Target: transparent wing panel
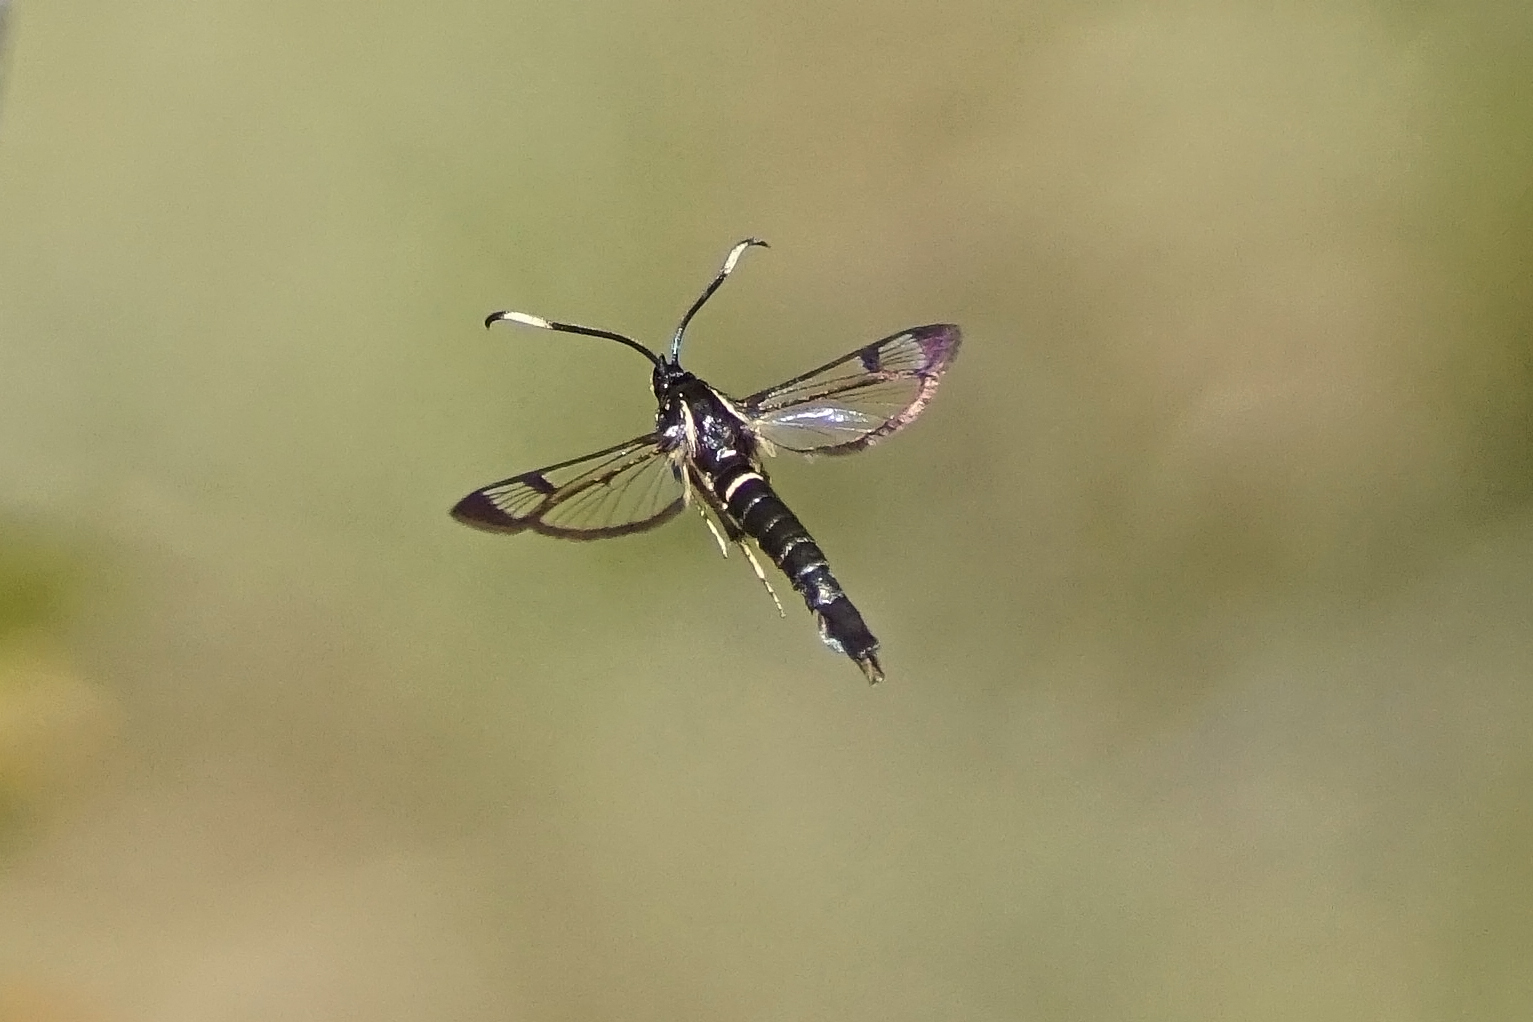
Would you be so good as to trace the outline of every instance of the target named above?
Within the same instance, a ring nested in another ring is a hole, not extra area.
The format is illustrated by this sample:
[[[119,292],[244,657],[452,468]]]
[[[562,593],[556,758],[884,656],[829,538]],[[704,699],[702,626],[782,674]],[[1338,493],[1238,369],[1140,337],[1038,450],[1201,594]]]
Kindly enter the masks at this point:
[[[941,377],[956,356],[961,337],[957,326],[939,324],[914,328],[866,346],[810,372],[745,399],[740,405],[757,434],[777,447],[801,453],[836,454],[858,451],[905,426],[920,414],[933,395]]]
[[[514,533],[529,530],[556,537],[584,540],[624,535],[654,527],[675,516],[684,507],[684,487],[675,455],[665,447],[659,435],[651,434],[590,455],[504,480],[471,493],[453,508],[452,516],[465,524],[488,531]]]

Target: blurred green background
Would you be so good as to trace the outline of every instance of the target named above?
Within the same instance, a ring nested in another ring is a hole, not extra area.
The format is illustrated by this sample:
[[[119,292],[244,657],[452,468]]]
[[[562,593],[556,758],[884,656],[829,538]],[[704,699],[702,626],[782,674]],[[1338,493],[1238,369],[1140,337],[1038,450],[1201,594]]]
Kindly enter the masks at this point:
[[[1533,379],[1533,11],[1525,3],[1232,5],[1211,3],[371,4],[120,1],[20,5],[11,11],[0,110],[0,1019],[325,1019],[1515,1019],[1533,1016]],[[883,641],[888,683],[870,691],[850,662],[825,652],[796,600],[783,623],[738,557],[723,562],[693,516],[654,534],[589,546],[475,534],[445,516],[468,489],[639,434],[654,414],[642,360],[602,342],[478,325],[504,306],[663,340],[731,243],[749,233],[767,238],[695,324],[687,364],[724,390],[746,394],[912,323],[960,322],[966,347],[930,410],[908,433],[855,459],[775,464],[775,477]]]

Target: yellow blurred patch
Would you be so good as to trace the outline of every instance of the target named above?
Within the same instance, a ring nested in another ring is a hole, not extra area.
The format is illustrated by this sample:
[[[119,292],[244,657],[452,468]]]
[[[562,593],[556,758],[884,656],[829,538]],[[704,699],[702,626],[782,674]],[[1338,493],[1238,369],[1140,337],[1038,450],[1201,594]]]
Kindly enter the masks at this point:
[[[0,799],[34,805],[78,788],[96,774],[96,768],[116,728],[118,712],[100,688],[83,679],[68,656],[48,642],[8,643],[0,652]]]
[[[0,1022],[98,1022],[107,1017],[87,1007],[81,998],[53,986],[27,981],[0,981]]]

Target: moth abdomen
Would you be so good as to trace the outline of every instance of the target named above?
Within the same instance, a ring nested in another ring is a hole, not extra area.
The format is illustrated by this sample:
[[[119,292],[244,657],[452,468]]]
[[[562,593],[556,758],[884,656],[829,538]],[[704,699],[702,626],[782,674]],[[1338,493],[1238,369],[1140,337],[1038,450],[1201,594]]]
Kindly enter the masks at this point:
[[[816,616],[822,642],[856,661],[874,685],[884,678],[876,654],[879,644],[831,571],[825,553],[760,473],[732,466],[719,474],[715,490],[742,531],[751,536],[801,595],[810,611]]]

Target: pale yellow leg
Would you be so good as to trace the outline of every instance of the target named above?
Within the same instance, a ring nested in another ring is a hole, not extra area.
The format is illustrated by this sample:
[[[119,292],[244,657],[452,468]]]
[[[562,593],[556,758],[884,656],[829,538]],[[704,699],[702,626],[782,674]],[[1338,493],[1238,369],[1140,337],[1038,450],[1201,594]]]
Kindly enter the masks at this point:
[[[755,557],[753,552],[745,541],[741,540],[738,545],[745,555],[758,578],[762,582],[777,608],[781,618],[786,616],[781,604],[765,574],[761,566]]]
[[[727,559],[728,555],[728,546],[725,540],[718,530],[706,509],[700,502],[699,509],[706,524],[716,541],[723,556]]]

